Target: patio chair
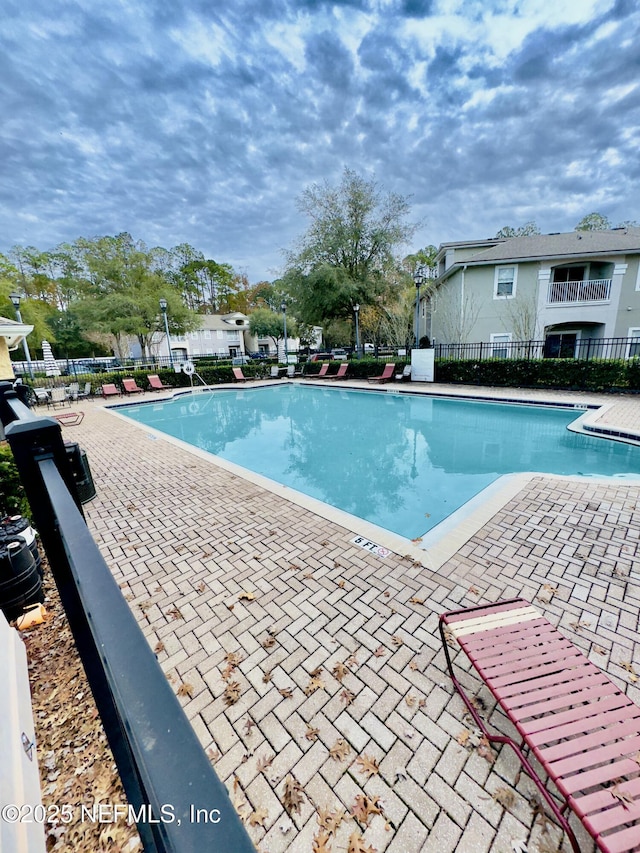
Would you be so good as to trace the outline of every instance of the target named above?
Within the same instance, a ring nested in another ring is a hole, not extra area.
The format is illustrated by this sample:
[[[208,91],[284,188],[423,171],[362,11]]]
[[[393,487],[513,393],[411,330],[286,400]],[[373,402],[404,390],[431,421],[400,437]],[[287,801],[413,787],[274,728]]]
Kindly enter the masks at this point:
[[[525,599],[513,599],[441,614],[440,631],[448,672],[471,717],[490,743],[509,744],[567,836],[575,853],[582,850],[568,819],[571,808],[602,853],[621,853],[636,850],[640,834],[640,782],[637,757],[640,746],[640,708],[534,607]],[[517,737],[506,734],[501,724],[499,733],[488,726],[491,710],[481,716],[470,692],[475,690],[465,668],[464,684],[455,677],[449,648],[460,647],[517,732]],[[558,791],[560,806],[545,783],[544,774]]]
[[[304,370],[296,370],[296,365],[290,364],[287,368],[287,378],[293,378],[296,376],[304,376]]]
[[[135,378],[123,378],[122,383],[123,387],[126,394],[144,393],[144,389],[140,388],[137,384]]]
[[[116,395],[121,397],[121,393],[115,384],[111,383],[101,385],[101,394],[103,398]]]
[[[387,363],[381,375],[372,377],[368,377],[368,382],[378,382],[382,383],[392,381],[395,368],[395,363]]]
[[[339,380],[347,378],[347,372],[349,366],[347,362],[343,362],[343,363],[339,365],[337,373],[332,375],[327,374],[324,378],[328,380]]]
[[[233,367],[232,370],[236,381],[241,382],[246,382],[248,378],[244,376],[243,372],[241,367]]]
[[[147,375],[147,379],[149,384],[149,390],[167,390],[173,387],[162,382],[158,375]]]
[[[404,366],[403,372],[395,375],[395,381],[410,381],[411,377],[412,369],[412,365],[408,364]]]
[[[273,365],[270,369],[270,378],[275,379],[281,378],[280,377],[280,369],[277,365]]]
[[[71,382],[67,388],[67,398],[73,400],[77,400],[79,392],[79,382]]]
[[[92,395],[92,384],[90,380],[84,384],[84,389],[77,394],[78,399],[89,399]]]
[[[50,398],[50,403],[55,409],[56,405],[69,405],[69,401],[66,389],[62,387],[56,387],[51,389]]]

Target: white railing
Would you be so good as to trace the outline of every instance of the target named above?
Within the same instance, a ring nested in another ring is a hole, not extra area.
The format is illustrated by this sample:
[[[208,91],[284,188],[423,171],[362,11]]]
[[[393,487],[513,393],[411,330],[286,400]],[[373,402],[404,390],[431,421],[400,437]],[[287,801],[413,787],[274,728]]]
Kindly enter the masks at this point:
[[[568,304],[598,302],[609,300],[611,287],[611,279],[599,279],[595,280],[556,282],[550,282],[547,295],[547,304],[557,304],[561,303]]]

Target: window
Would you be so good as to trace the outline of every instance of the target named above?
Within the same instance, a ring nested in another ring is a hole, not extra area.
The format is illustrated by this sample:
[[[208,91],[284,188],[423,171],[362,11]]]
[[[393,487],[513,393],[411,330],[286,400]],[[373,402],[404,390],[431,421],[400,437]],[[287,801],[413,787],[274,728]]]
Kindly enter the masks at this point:
[[[497,333],[489,335],[492,347],[492,357],[497,358],[507,358],[509,349],[508,345],[511,341],[511,333]]]
[[[502,267],[496,267],[495,271],[494,286],[494,298],[511,298],[515,295],[517,276],[517,266],[504,266]]]

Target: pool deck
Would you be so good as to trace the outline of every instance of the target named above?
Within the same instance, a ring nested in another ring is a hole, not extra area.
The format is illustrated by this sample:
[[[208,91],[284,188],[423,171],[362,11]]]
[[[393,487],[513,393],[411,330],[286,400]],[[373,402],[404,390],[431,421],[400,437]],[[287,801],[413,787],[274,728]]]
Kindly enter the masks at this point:
[[[88,455],[98,497],[84,506],[88,524],[161,664],[260,851],[311,853],[322,826],[337,825],[328,849],[345,852],[354,831],[377,853],[510,853],[520,841],[530,853],[571,849],[557,827],[537,815],[534,789],[507,748],[493,755],[483,747],[447,675],[437,627],[441,611],[514,596],[526,597],[639,704],[640,644],[638,632],[640,611],[640,482],[529,475],[488,496],[466,522],[448,528],[426,551],[409,543],[381,557],[354,543],[354,529],[329,516],[210,461],[205,456],[113,414],[98,400],[75,406],[86,413],[81,425],[63,428],[64,439],[79,442]],[[587,416],[592,428],[640,437],[640,397],[597,394],[451,386],[342,382],[348,387],[603,407]],[[292,776],[304,794],[299,811],[289,816],[283,806],[285,780]],[[583,853],[592,853],[595,845],[577,829]],[[349,816],[359,808],[369,812],[367,823]],[[499,712],[492,714],[493,725],[506,726]],[[144,394],[135,400],[158,400],[162,395]]]

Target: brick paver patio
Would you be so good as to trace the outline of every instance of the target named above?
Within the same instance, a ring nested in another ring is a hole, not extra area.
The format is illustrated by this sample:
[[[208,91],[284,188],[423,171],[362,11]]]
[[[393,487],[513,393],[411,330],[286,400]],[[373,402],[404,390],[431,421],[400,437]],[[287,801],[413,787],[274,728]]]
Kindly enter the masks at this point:
[[[86,449],[99,495],[84,507],[90,528],[221,777],[260,851],[301,853],[317,850],[346,851],[353,832],[363,835],[364,849],[394,853],[512,853],[518,841],[531,853],[571,849],[559,829],[540,814],[534,788],[506,747],[497,756],[480,741],[447,677],[436,625],[442,610],[521,595],[529,599],[624,690],[639,703],[640,521],[640,483],[536,476],[528,480],[470,536],[457,542],[453,553],[435,572],[412,551],[380,558],[351,543],[353,532],[108,412],[98,401],[85,405],[82,425],[63,429],[66,437]],[[640,432],[640,400],[596,395],[429,386],[430,392],[607,403],[602,423]],[[284,805],[292,792],[301,791],[300,808],[288,815]],[[581,833],[582,850],[591,853],[594,845]],[[488,694],[481,688],[479,696],[491,713]],[[503,728],[505,720],[495,712],[492,723]]]

